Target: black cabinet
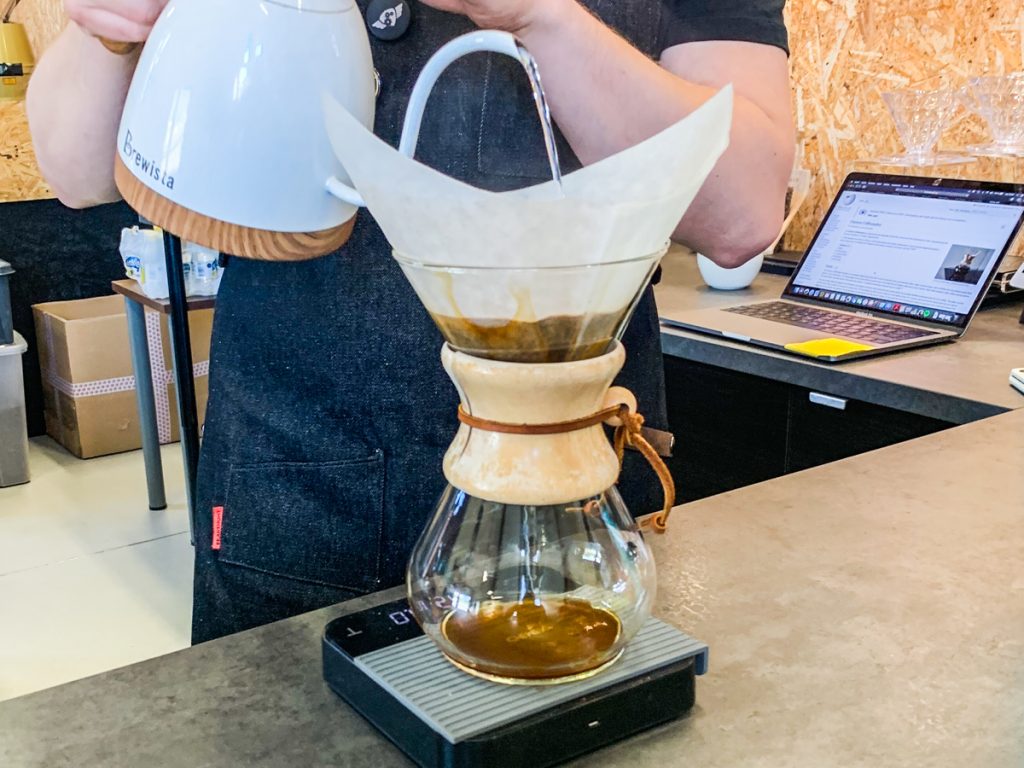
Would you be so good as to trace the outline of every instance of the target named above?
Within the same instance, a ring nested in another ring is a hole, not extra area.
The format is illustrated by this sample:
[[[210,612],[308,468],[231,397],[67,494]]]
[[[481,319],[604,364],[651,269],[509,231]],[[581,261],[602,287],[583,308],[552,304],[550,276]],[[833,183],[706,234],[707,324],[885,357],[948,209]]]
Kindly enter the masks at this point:
[[[669,422],[676,439],[674,454],[668,465],[677,484],[677,498],[681,502],[694,500],[779,476],[785,473],[786,437],[790,386],[744,374],[689,362],[666,356],[665,361]]]
[[[843,399],[784,383],[666,356],[665,363],[670,426],[676,437],[675,455],[668,463],[677,485],[679,502],[688,502],[950,428],[953,424],[854,400]]]
[[[855,400],[829,397],[820,393],[793,387],[790,400],[786,471],[795,472],[933,433],[954,426],[949,423]]]

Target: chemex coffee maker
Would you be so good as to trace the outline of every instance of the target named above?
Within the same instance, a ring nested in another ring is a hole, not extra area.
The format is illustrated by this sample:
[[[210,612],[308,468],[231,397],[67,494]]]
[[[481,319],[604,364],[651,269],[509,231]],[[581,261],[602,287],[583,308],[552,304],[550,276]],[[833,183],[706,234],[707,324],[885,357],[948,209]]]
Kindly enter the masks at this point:
[[[330,192],[372,212],[394,249],[394,256],[446,340],[440,359],[460,394],[459,427],[442,466],[449,484],[411,556],[406,599],[340,618],[324,634],[324,673],[330,686],[421,766],[550,766],[683,714],[694,702],[694,677],[707,667],[707,647],[651,616],[656,590],[655,564],[647,541],[616,489],[624,450],[643,452],[664,488],[665,506],[646,521],[651,531],[664,531],[674,498],[671,476],[643,435],[643,420],[631,392],[612,385],[628,354],[619,339],[666,250],[669,237],[728,142],[732,94],[722,93],[689,118],[637,146],[562,178],[536,63],[511,35],[482,31],[454,40],[429,61],[413,92],[399,150],[378,140],[332,98],[324,99],[331,144],[353,185],[332,181]],[[425,101],[441,72],[459,55],[481,49],[516,57],[531,80],[551,163],[553,181],[527,189],[495,194],[463,184],[413,160]]]

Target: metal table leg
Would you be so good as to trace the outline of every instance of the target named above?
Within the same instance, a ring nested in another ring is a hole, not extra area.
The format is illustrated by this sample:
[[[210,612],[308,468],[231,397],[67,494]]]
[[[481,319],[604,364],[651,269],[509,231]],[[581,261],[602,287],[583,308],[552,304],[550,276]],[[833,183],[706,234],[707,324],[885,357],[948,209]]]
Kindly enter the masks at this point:
[[[195,545],[196,499],[195,492],[199,453],[199,433],[186,294],[182,266],[182,250],[180,238],[164,231],[166,270],[168,279],[170,312],[169,323],[172,358],[176,388],[181,441],[185,470],[186,492],[189,508],[190,532],[193,545]]]
[[[125,301],[131,353],[136,382],[137,403],[148,492],[150,510],[163,510],[167,508],[155,404],[151,362],[148,346],[144,306],[126,297]]]

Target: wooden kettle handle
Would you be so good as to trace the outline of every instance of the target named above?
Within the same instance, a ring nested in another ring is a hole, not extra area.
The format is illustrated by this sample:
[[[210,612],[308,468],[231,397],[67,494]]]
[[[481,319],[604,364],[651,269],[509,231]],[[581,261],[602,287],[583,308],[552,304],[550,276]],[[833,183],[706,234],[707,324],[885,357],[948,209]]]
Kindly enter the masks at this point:
[[[127,55],[132,53],[139,47],[140,43],[136,42],[123,42],[110,40],[103,37],[98,37],[103,46],[113,53],[120,55]]]

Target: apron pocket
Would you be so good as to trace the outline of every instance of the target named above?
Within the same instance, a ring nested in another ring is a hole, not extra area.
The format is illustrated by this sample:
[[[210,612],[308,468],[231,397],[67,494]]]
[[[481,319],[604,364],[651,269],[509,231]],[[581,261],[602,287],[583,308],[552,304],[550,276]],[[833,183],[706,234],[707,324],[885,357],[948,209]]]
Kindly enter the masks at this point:
[[[235,465],[231,468],[220,526],[219,561],[293,579],[363,593],[380,587],[385,468],[382,450],[362,459],[319,463],[280,462]]]

